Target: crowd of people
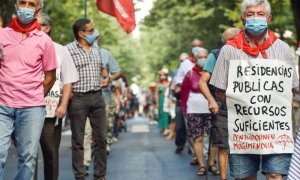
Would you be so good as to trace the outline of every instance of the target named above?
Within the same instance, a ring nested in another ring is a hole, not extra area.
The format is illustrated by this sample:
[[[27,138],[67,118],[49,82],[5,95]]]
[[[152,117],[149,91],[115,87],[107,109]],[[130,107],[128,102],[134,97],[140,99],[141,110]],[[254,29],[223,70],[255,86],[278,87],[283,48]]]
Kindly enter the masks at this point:
[[[1,98],[0,142],[1,146],[0,155],[0,180],[4,178],[4,166],[12,139],[18,151],[18,170],[14,179],[37,179],[37,158],[39,143],[41,146],[44,165],[44,179],[58,179],[59,173],[59,148],[63,123],[63,119],[68,115],[72,136],[72,165],[75,179],[84,179],[89,173],[89,166],[93,158],[94,167],[94,179],[106,180],[106,173],[107,155],[110,151],[112,142],[118,140],[118,134],[124,114],[128,95],[128,83],[112,53],[100,46],[100,33],[89,19],[78,19],[73,25],[74,41],[69,43],[65,46],[59,45],[51,40],[52,21],[48,14],[42,13],[43,5],[43,0],[17,0],[16,5],[17,15],[7,27],[0,30],[0,39],[1,79]]]
[[[226,29],[219,38],[221,43],[216,49],[208,51],[202,41],[196,38],[191,42],[191,53],[182,53],[179,57],[178,68],[171,73],[165,67],[158,72],[159,78],[156,83],[151,83],[145,97],[143,109],[151,124],[157,123],[161,134],[166,135],[167,140],[175,140],[176,148],[175,153],[180,155],[186,147],[194,156],[190,164],[199,166],[196,176],[204,176],[209,172],[223,180],[228,178],[227,170],[230,165],[230,176],[236,179],[251,180],[257,179],[259,169],[269,180],[281,180],[285,176],[291,180],[299,180],[300,135],[295,138],[290,136],[293,132],[291,119],[292,103],[292,93],[296,92],[299,86],[294,57],[288,45],[267,28],[271,20],[271,6],[267,0],[243,0],[241,4],[241,19],[245,28],[241,29],[231,27]],[[91,20],[85,18],[76,20],[73,25],[74,41],[64,46],[51,41],[52,19],[43,12],[43,0],[17,0],[16,5],[17,14],[7,28],[0,29],[0,164],[0,180],[3,179],[4,169],[9,147],[12,139],[18,151],[18,168],[15,179],[32,179],[37,177],[37,160],[38,148],[40,143],[44,162],[44,179],[59,179],[59,149],[64,116],[68,115],[72,134],[72,166],[75,179],[84,179],[89,173],[89,167],[93,159],[93,179],[106,180],[107,156],[111,150],[112,143],[119,141],[119,133],[122,128],[126,129],[125,118],[134,116],[140,109],[138,97],[130,91],[127,80],[111,52],[101,47],[101,35]],[[254,116],[252,110],[255,105],[265,116]],[[272,130],[276,131],[266,136],[259,133]],[[268,142],[254,141],[263,138],[271,138]],[[278,119],[269,119],[275,115]],[[249,122],[246,115],[251,115]],[[270,137],[277,136],[276,141]],[[250,99],[251,107],[246,100]],[[271,107],[263,103],[271,103]],[[237,121],[245,121],[238,125]],[[247,94],[254,94],[249,98]],[[257,104],[263,104],[262,108]]]

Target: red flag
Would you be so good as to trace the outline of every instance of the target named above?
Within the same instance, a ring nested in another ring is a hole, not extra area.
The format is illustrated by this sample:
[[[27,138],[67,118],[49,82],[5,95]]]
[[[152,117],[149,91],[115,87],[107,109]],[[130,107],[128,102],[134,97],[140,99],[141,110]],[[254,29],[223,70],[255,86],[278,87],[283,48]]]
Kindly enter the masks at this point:
[[[125,32],[129,33],[133,31],[136,25],[135,18],[135,13],[134,9],[133,0],[96,0],[97,9],[112,16],[116,17],[120,25],[121,25]]]

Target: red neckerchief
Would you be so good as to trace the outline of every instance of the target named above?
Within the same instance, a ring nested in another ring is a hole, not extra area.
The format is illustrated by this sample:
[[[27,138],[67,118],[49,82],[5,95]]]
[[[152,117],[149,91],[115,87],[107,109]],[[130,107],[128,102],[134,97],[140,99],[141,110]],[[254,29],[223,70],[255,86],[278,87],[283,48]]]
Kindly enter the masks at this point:
[[[19,22],[17,17],[15,17],[9,25],[10,26],[7,26],[11,28],[17,32],[25,33],[26,35],[26,37],[28,37],[30,32],[36,29],[39,30],[41,30],[41,28],[37,20],[35,18],[34,20],[31,24],[29,28],[28,29],[24,29],[20,24],[20,22]]]
[[[193,63],[195,64],[195,58],[193,56],[189,56],[188,59],[189,60]]]
[[[245,35],[245,31],[243,30],[234,38],[229,39],[226,44],[230,45],[242,50],[246,53],[252,56],[257,57],[259,54],[260,51],[263,57],[263,58],[267,59],[268,57],[266,53],[266,49],[268,49],[277,39],[277,38],[273,32],[268,30],[267,33],[268,33],[268,37],[263,43],[259,45],[257,44],[258,47],[251,47],[246,39]]]
[[[203,71],[204,70],[196,65],[191,69],[194,71],[199,73]]]

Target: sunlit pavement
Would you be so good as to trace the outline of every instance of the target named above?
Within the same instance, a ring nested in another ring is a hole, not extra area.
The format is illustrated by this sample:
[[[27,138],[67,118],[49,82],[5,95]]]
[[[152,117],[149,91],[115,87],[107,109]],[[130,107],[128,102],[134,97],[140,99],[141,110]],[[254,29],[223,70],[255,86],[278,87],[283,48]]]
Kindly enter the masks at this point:
[[[169,180],[206,180],[216,180],[220,178],[208,173],[208,177],[204,176],[200,177],[195,175],[199,167],[196,166],[191,166],[190,163],[192,156],[188,154],[187,149],[184,150],[182,154],[178,155],[174,153],[176,147],[173,141],[169,141],[165,140],[165,136],[160,135],[157,125],[149,124],[148,120],[145,118],[135,116],[135,118],[126,121],[128,131],[120,133],[120,141],[112,145],[112,152],[108,157],[107,180]],[[60,149],[60,174],[59,179],[64,180],[72,180],[74,179],[72,171],[71,160],[71,135],[69,130],[63,131],[63,134]],[[7,161],[4,179],[7,180],[12,180],[16,171],[16,151],[14,147],[11,147]],[[43,180],[43,169],[42,158],[41,155],[38,163],[39,169],[39,179]],[[92,174],[92,167],[90,167],[90,175],[85,178],[88,180],[93,179]],[[263,176],[259,175],[260,180],[265,179]],[[226,179],[234,179],[229,177]]]

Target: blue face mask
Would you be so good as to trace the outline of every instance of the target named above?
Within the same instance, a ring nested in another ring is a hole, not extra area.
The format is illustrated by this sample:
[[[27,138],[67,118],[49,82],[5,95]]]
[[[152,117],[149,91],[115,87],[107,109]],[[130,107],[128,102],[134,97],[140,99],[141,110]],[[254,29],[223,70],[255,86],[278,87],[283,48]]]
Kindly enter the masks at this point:
[[[196,63],[198,67],[203,68],[204,68],[204,67],[206,63],[206,59],[197,59]]]
[[[250,34],[255,36],[263,34],[268,28],[268,26],[266,18],[247,18],[246,21],[245,27],[247,32],[251,33]]]
[[[99,35],[100,34],[95,31],[94,33],[90,35],[86,35],[86,38],[85,39],[89,45],[93,45],[95,41]]]
[[[18,19],[22,24],[26,24],[25,25],[30,23],[33,22],[34,18],[35,10],[28,8],[27,8],[22,7],[18,8],[17,13]]]

